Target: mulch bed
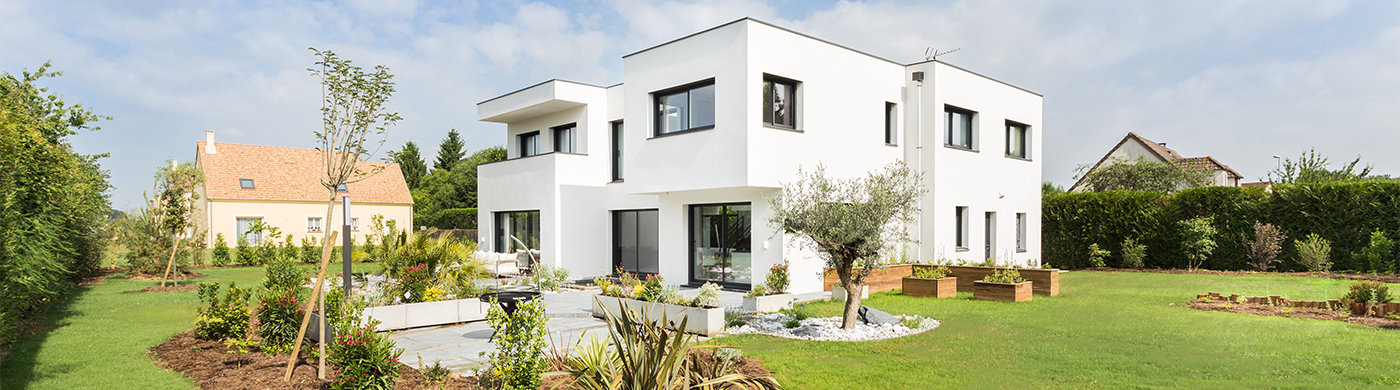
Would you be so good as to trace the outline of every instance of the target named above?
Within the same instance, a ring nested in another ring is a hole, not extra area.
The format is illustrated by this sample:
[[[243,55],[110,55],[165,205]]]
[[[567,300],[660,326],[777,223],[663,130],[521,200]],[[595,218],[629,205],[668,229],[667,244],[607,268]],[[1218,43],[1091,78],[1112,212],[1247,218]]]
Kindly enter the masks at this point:
[[[1334,311],[1325,309],[1293,307],[1259,304],[1240,304],[1217,300],[1207,302],[1195,301],[1187,302],[1184,306],[1194,309],[1201,310],[1269,316],[1275,316],[1321,320],[1340,321],[1388,329],[1400,329],[1400,321],[1387,318],[1378,317],[1350,315],[1343,311]],[[1344,313],[1349,315],[1342,316],[1338,313]]]
[[[203,389],[327,389],[335,376],[335,372],[328,367],[327,380],[316,379],[316,359],[301,358],[295,368],[290,382],[283,381],[288,356],[268,356],[259,351],[250,352],[240,357],[226,353],[227,349],[222,342],[196,340],[192,330],[176,335],[166,342],[149,349],[160,366],[187,375]],[[428,382],[421,372],[409,365],[402,365],[399,379],[395,384],[394,389],[439,389],[438,385]],[[469,390],[493,389],[481,378],[473,376],[466,377],[454,374],[444,389]],[[733,365],[735,372],[761,377],[772,376],[757,360],[745,357]],[[567,382],[568,378],[561,376],[544,377],[540,389],[552,389],[561,382]],[[713,364],[712,351],[695,347],[689,352],[700,356],[703,362]],[[573,389],[573,386],[560,386],[559,389]]]
[[[125,291],[122,293],[134,293],[157,292],[184,291],[193,291],[197,290],[197,286],[188,284],[184,284],[176,286],[174,285],[160,286],[152,286],[137,290]]]
[[[1378,274],[1374,275],[1364,274],[1322,272],[1270,272],[1236,271],[1193,270],[1177,269],[1129,269],[1105,267],[1082,268],[1085,271],[1118,272],[1132,272],[1174,274],[1226,275],[1232,276],[1253,275],[1276,275],[1310,277],[1326,278],[1344,280],[1375,281],[1386,283],[1400,283],[1400,274]]]

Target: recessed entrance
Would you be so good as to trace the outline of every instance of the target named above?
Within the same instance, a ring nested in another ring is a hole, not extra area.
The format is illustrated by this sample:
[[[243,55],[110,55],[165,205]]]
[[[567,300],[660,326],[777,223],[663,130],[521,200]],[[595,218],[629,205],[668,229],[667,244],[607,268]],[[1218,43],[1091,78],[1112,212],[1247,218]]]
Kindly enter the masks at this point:
[[[751,254],[752,208],[747,202],[738,204],[696,205],[690,206],[691,242],[690,270],[691,284],[702,284],[706,282],[714,282],[726,287],[745,290],[750,289],[752,282]]]

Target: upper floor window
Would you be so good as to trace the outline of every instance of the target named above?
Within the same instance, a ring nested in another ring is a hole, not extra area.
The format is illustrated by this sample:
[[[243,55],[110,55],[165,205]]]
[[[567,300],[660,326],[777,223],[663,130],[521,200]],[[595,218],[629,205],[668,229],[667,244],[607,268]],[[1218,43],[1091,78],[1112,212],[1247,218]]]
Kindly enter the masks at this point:
[[[1028,126],[1007,120],[1006,127],[1007,136],[1006,155],[1021,158],[1027,158],[1027,152]]]
[[[765,75],[763,90],[763,115],[764,124],[772,126],[792,129],[796,127],[796,93],[798,82],[769,75]]]
[[[946,145],[968,149],[974,149],[973,138],[973,122],[974,112],[951,106],[945,106],[945,116],[947,129],[946,134]]]
[[[519,135],[519,146],[520,150],[519,157],[527,157],[537,155],[539,154],[539,131],[535,131]]]
[[[888,145],[897,145],[897,130],[898,118],[897,103],[886,102],[885,107],[885,143]]]
[[[715,92],[714,79],[698,83],[654,93],[656,136],[673,133],[713,128],[715,123]]]
[[[255,189],[254,183],[254,179],[240,179],[240,187],[243,189]]]
[[[576,138],[577,131],[575,123],[553,128],[554,142],[554,149],[556,152],[571,153],[576,153]]]
[[[611,123],[612,161],[611,159],[612,176],[612,180],[623,180],[623,166],[622,162],[623,146],[623,122],[619,121]]]

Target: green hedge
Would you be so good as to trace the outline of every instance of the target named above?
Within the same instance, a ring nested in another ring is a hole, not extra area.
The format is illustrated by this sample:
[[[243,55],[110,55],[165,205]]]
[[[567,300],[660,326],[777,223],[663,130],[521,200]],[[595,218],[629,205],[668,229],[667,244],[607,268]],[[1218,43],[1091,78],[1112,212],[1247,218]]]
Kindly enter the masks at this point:
[[[1149,246],[1146,266],[1157,268],[1184,268],[1185,261],[1180,252],[1180,233],[1175,222],[1196,217],[1212,217],[1220,234],[1216,239],[1219,246],[1202,267],[1224,271],[1248,269],[1241,234],[1252,237],[1252,225],[1256,221],[1278,225],[1289,237],[1281,255],[1284,262],[1279,266],[1284,270],[1300,270],[1292,241],[1313,232],[1331,242],[1333,270],[1363,270],[1364,265],[1354,259],[1354,254],[1367,245],[1371,231],[1382,230],[1394,238],[1400,231],[1400,182],[1347,183],[1276,185],[1272,194],[1257,188],[1227,187],[1200,187],[1171,194],[1131,191],[1045,195],[1043,206],[1043,258],[1055,267],[1076,268],[1087,266],[1087,247],[1094,243],[1113,252],[1108,265],[1121,266],[1121,245],[1124,238],[1132,237]]]
[[[433,227],[441,229],[475,229],[477,226],[477,208],[456,208],[440,210],[427,214],[419,214],[415,215],[415,223],[420,226],[424,226]]]

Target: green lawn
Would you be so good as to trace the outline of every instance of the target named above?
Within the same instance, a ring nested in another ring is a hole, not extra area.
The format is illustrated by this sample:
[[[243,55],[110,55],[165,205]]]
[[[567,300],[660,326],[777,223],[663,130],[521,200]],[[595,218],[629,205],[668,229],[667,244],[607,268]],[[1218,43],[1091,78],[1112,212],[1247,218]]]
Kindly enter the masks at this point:
[[[935,331],[902,339],[864,343],[798,341],[757,335],[722,337],[713,343],[744,347],[746,356],[760,359],[790,389],[1053,388],[1393,388],[1400,385],[1400,332],[1337,322],[1197,311],[1181,307],[1181,303],[1209,291],[1255,295],[1281,295],[1293,299],[1316,300],[1340,297],[1348,282],[1325,279],[1278,276],[1225,276],[1130,273],[1073,272],[1062,274],[1059,297],[1036,296],[1032,302],[1012,303],[973,301],[968,293],[951,299],[912,298],[890,293],[874,294],[865,304],[896,314],[915,314],[938,319],[944,323]],[[839,315],[840,306],[832,301],[808,304],[822,316]]]
[[[163,342],[173,335],[193,328],[198,302],[194,291],[129,294],[121,293],[158,284],[158,282],[111,278],[102,284],[75,289],[66,305],[56,305],[44,325],[56,328],[51,331],[23,338],[16,343],[0,368],[0,389],[189,389],[193,384],[180,374],[163,370],[146,354],[147,349]],[[230,280],[241,286],[259,286],[263,277],[263,267],[196,270],[209,276],[194,281],[219,281],[225,288]],[[356,264],[356,271],[378,271],[374,264]]]

